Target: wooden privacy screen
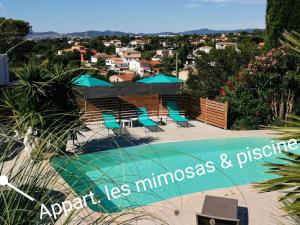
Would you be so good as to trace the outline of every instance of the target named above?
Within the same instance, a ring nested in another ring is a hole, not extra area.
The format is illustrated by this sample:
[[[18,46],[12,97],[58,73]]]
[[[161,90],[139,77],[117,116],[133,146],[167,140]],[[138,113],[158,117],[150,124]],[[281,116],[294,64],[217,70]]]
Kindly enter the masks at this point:
[[[166,106],[168,101],[173,101],[177,103],[180,113],[187,116],[191,119],[195,119],[227,130],[227,123],[228,103],[221,103],[201,98],[191,98],[186,96],[170,95],[165,95],[161,96],[157,95],[139,95],[137,96],[131,96],[110,98],[94,99],[85,101],[84,99],[80,100],[80,105],[83,115],[87,122],[96,122],[102,120],[102,111],[108,110],[113,111],[118,119],[137,118],[137,108],[142,107],[146,107],[150,116],[167,116],[168,112]]]
[[[206,99],[200,98],[191,98],[190,101],[190,114],[193,118],[212,125],[225,129],[227,129],[228,107],[228,103],[222,103]]]
[[[140,96],[132,96],[108,98],[94,99],[88,100],[86,101],[83,99],[80,100],[80,108],[83,113],[83,117],[85,118],[87,122],[94,122],[102,120],[102,112],[108,110],[113,111],[118,119],[135,118],[137,117],[136,109],[140,107],[146,107],[150,116],[157,116],[159,109],[159,95],[148,95],[144,96],[138,95]]]

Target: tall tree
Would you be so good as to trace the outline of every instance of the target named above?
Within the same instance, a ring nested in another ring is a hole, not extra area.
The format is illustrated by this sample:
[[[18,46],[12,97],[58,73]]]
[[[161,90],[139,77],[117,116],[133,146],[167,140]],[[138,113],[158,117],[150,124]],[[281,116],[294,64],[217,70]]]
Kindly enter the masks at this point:
[[[300,10],[299,12],[300,4],[300,0],[268,0],[267,6],[267,10],[266,21],[267,27],[266,31],[267,37],[267,47],[270,48],[278,47],[280,44],[280,39],[282,38],[282,34],[285,30],[290,31],[295,31],[300,32]]]
[[[26,36],[31,31],[31,27],[29,23],[21,20],[5,19],[7,18],[0,17],[0,35],[1,40],[0,45],[0,51],[1,53],[5,53],[5,51],[9,50],[9,46],[10,47],[18,41]]]

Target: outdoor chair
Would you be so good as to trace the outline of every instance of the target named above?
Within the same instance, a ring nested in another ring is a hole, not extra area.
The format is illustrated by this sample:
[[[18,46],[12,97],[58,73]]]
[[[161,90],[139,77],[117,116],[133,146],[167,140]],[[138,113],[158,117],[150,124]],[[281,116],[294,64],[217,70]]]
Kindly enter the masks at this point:
[[[186,123],[186,124],[188,128],[189,122],[188,124],[189,120],[187,118],[181,115],[180,114],[179,109],[178,111],[178,107],[176,103],[177,102],[172,101],[168,101],[167,104],[168,115],[173,121],[177,123],[177,127],[179,123]]]
[[[138,120],[145,128],[145,132],[146,130],[146,128],[153,127],[157,128],[156,129],[156,133],[158,130],[158,124],[154,122],[154,121],[149,118],[148,112],[146,108],[144,106],[143,108],[139,108],[138,111]]]
[[[238,213],[238,201],[239,200],[220,197],[210,196],[205,196],[204,205],[203,204],[202,214],[198,213],[197,216],[197,225],[237,225],[239,224]]]
[[[121,125],[116,122],[116,119],[114,115],[113,116],[113,112],[108,111],[104,111],[103,113],[102,111],[102,115],[104,122],[105,127],[108,129],[108,133],[109,135],[109,130],[119,129],[120,133],[121,131]]]

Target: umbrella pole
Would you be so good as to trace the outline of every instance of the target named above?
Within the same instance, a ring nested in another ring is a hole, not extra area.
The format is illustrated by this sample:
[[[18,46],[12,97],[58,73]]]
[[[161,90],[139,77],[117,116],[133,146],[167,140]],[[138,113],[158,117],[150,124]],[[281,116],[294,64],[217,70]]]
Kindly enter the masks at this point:
[[[86,115],[87,105],[86,98],[85,101],[85,114],[84,118],[85,116],[85,122],[86,120]]]

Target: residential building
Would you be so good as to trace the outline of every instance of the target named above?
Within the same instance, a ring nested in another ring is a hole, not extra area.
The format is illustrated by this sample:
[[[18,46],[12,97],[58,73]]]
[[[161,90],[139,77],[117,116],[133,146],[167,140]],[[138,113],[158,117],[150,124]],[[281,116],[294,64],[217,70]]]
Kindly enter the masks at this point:
[[[65,53],[69,52],[78,51],[82,54],[86,54],[87,52],[87,48],[86,48],[83,46],[77,43],[75,43],[72,47],[67,49],[59,50],[58,51],[57,55],[63,55]]]
[[[136,76],[136,74],[134,73],[124,73],[126,74],[113,75],[109,77],[110,82],[124,82],[133,81]]]
[[[142,77],[146,75],[147,74],[153,73],[157,71],[159,66],[161,65],[161,62],[157,61],[153,61],[139,60],[134,60],[129,63],[129,69],[135,72]]]
[[[220,42],[216,43],[216,49],[225,49],[227,47],[235,47],[237,49],[238,44],[237,43],[229,42]]]
[[[200,47],[194,50],[193,53],[194,55],[198,55],[199,52],[204,52],[208,54],[210,53],[210,51],[214,48],[210,46],[203,46],[201,47]]]
[[[91,63],[97,63],[99,59],[105,60],[110,58],[114,57],[113,55],[109,55],[105,53],[98,53],[92,56],[91,57]]]
[[[133,61],[138,60],[142,59],[141,58],[141,53],[136,51],[134,52],[127,52],[123,53],[122,58],[124,63],[128,63],[128,64]]]
[[[161,49],[163,50],[158,50],[156,51],[156,55],[162,57],[173,57],[175,54],[174,50],[168,49]]]
[[[106,61],[106,65],[109,69],[110,70],[119,71],[128,70],[128,64],[123,62],[122,58],[116,57],[110,57],[112,58],[107,58]]]
[[[191,44],[196,46],[200,44],[204,44],[207,42],[203,39],[197,39],[195,40],[191,40],[190,42]]]
[[[133,50],[136,48],[130,47],[122,47],[120,48],[116,48],[116,54],[120,56],[122,56],[127,53],[132,52],[130,53],[136,52],[138,51]]]
[[[189,77],[190,71],[188,70],[182,70],[184,71],[180,71],[178,75],[180,77],[178,78],[184,81],[188,81],[187,80]]]
[[[145,41],[137,39],[138,40],[134,40],[130,42],[130,46],[135,47],[140,47],[138,46],[143,47],[144,47],[145,44],[147,44]]]
[[[116,39],[115,40],[107,41],[104,42],[104,44],[107,48],[108,47],[112,45],[119,48],[120,47],[122,46],[122,42],[120,40]]]
[[[260,49],[264,48],[265,44],[265,42],[259,42],[258,44],[259,48],[262,48]]]

